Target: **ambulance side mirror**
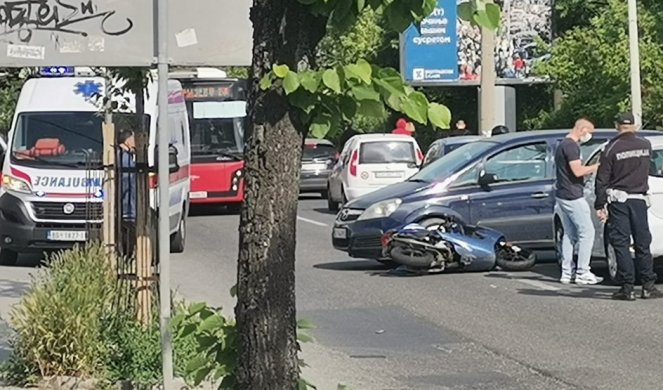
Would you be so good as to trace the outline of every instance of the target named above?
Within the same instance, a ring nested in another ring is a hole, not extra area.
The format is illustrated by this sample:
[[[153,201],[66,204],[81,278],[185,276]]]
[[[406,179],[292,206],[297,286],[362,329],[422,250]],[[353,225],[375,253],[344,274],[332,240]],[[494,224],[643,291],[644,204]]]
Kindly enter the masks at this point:
[[[177,149],[173,146],[171,145],[169,148],[169,172],[172,173],[179,171],[180,167],[178,163],[178,153]]]

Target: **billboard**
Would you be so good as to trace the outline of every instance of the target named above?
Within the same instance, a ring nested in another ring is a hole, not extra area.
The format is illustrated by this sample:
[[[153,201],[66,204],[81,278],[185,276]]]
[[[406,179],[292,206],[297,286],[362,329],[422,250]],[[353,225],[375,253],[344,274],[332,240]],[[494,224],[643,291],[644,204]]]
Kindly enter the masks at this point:
[[[155,0],[0,0],[0,66],[7,67],[59,66],[149,66],[155,62]],[[172,65],[250,65],[252,46],[252,27],[249,18],[250,0],[167,0],[169,7],[169,57]]]
[[[481,30],[467,22],[459,20],[456,12],[448,10],[464,0],[438,0],[438,5],[434,13],[421,23],[421,32],[413,25],[401,35],[401,71],[407,82],[418,85],[443,82],[451,84],[479,84],[481,70]],[[536,73],[536,63],[550,59],[550,54],[543,51],[538,42],[550,43],[552,39],[552,0],[504,0],[502,7],[502,23],[496,34],[495,67],[499,84],[510,84],[543,82],[548,81]],[[430,31],[422,27],[438,19],[441,13],[446,14],[446,36],[455,39],[451,43],[435,37],[441,31]],[[456,73],[447,72],[446,78],[436,77],[440,68],[447,69],[453,64],[456,68]],[[450,46],[455,47],[455,52],[450,54]],[[432,55],[426,56],[426,51]]]

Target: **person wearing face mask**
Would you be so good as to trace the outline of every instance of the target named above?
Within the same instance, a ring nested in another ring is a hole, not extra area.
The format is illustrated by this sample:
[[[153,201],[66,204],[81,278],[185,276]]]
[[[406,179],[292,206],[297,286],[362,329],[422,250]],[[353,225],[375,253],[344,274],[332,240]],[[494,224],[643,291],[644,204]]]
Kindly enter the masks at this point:
[[[637,127],[632,113],[621,113],[616,119],[616,124],[619,134],[608,143],[600,158],[600,167],[597,174],[595,190],[596,199],[594,205],[599,219],[606,224],[608,240],[614,249],[617,266],[617,278],[621,288],[612,297],[617,300],[634,301],[636,297],[634,291],[636,265],[642,282],[641,299],[663,298],[663,292],[654,287],[658,276],[654,272],[652,255],[650,249],[652,238],[648,223],[649,191],[649,174],[651,161],[652,147],[649,141],[636,135]],[[632,241],[635,254],[635,263],[630,249]]]
[[[560,215],[564,233],[562,240],[562,274],[559,282],[565,284],[574,283],[585,285],[592,285],[600,283],[603,279],[593,274],[590,269],[590,261],[595,235],[595,231],[591,216],[591,211],[589,205],[584,198],[584,178],[597,172],[598,164],[590,166],[584,166],[581,154],[580,144],[588,142],[591,138],[595,126],[588,120],[583,118],[576,121],[575,126],[560,143],[557,148],[555,156],[556,174],[556,205]],[[577,266],[573,261],[575,245],[578,246]]]

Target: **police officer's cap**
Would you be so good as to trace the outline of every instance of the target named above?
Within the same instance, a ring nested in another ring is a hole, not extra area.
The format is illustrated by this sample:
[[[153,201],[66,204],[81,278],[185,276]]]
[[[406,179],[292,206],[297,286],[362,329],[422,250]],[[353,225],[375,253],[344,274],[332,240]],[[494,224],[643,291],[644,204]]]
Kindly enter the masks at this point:
[[[623,112],[625,113],[620,113],[615,119],[617,124],[620,125],[631,125],[635,124],[635,119],[632,113],[628,112]]]

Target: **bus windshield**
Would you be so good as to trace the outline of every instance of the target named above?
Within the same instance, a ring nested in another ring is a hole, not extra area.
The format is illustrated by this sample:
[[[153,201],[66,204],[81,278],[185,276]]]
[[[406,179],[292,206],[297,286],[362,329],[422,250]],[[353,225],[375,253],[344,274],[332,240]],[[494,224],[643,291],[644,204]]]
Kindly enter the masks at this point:
[[[241,160],[244,149],[244,118],[246,114],[246,101],[193,101],[192,106],[191,147],[192,157],[218,157],[222,159],[232,159]]]

